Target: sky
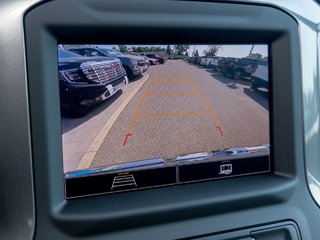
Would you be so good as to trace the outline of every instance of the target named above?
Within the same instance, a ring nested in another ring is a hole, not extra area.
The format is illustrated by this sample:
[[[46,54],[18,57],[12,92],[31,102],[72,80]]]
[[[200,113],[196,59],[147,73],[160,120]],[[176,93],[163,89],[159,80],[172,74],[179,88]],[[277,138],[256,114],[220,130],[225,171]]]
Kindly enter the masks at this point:
[[[235,57],[239,58],[248,56],[251,49],[253,45],[221,45],[221,47],[218,52],[217,56],[228,57]],[[264,44],[265,45],[259,44],[255,44],[252,53],[259,53],[263,55],[263,57],[268,56],[268,45]],[[198,50],[199,54],[202,55],[204,50],[208,48],[208,45],[190,45],[190,49],[188,51],[189,56],[192,56],[192,54],[194,50]],[[148,46],[163,47],[167,48],[167,45],[127,45],[128,47],[137,46]],[[116,47],[117,49],[117,45],[103,45],[104,47],[109,48]],[[170,45],[172,49],[174,45]]]
[[[218,52],[216,56],[229,57],[235,57],[239,58],[248,56],[252,47],[252,45],[221,45],[221,47]],[[266,45],[254,45],[252,53],[259,53],[263,55],[263,57],[268,56],[268,46]],[[189,50],[188,51],[189,56],[191,56],[194,49],[197,49],[200,55],[202,54],[205,49],[207,49],[208,45],[191,45]]]

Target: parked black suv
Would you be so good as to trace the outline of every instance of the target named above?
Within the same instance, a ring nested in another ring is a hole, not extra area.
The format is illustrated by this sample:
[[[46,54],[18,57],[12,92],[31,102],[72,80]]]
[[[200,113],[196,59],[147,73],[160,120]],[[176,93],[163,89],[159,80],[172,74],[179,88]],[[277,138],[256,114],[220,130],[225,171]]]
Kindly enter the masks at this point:
[[[126,71],[129,80],[132,80],[133,78],[141,75],[147,70],[148,66],[145,61],[144,58],[130,55],[126,55],[118,51],[112,49],[100,48],[88,47],[84,47],[82,48],[74,48],[68,49],[71,51],[86,57],[95,57],[99,56],[104,57],[111,57],[120,59],[121,62],[123,66]]]
[[[63,114],[74,117],[79,117],[85,115],[90,109],[90,107],[112,96],[126,84],[128,83],[126,73],[119,59],[103,57],[85,57],[69,51],[58,49],[59,83],[60,89],[61,109]]]
[[[265,61],[260,59],[240,58],[242,59],[234,58],[229,58],[225,60],[224,59],[224,64],[221,64],[222,68],[221,70],[225,75],[230,76],[234,79],[246,78],[250,78],[251,76],[255,71],[258,65],[267,65],[267,61]]]

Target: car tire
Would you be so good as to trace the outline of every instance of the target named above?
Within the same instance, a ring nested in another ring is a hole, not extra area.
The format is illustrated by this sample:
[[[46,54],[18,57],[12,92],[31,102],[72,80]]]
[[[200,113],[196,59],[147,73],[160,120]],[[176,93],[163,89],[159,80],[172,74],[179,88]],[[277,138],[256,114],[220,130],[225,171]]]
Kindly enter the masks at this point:
[[[61,102],[61,114],[64,116],[74,118],[79,118],[84,116],[89,112],[89,108],[87,108],[71,103],[67,103],[63,102],[62,104]]]
[[[256,83],[252,82],[251,87],[252,89],[257,90],[258,89],[258,85]]]

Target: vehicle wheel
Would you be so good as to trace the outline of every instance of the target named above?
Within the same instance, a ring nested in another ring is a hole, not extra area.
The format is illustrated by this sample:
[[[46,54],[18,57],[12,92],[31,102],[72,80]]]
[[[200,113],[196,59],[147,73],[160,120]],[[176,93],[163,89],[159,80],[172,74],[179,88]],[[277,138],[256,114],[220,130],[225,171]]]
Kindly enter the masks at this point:
[[[127,76],[130,82],[134,77],[132,70],[127,66],[124,66],[124,68],[126,72]]]
[[[241,72],[240,71],[236,71],[233,75],[233,79],[236,80],[240,79],[241,75]]]
[[[81,106],[70,103],[63,103],[62,101],[61,106],[61,111],[62,115],[69,117],[76,118],[82,117],[86,115],[89,111],[89,109]]]

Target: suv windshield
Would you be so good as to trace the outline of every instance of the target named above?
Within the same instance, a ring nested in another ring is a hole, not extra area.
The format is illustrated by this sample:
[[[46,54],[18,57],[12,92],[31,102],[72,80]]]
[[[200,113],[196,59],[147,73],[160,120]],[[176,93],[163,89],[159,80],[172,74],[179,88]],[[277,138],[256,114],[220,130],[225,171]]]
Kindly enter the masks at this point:
[[[59,59],[64,58],[77,57],[81,57],[81,55],[79,55],[70,51],[63,50],[59,49],[58,53],[58,57]]]
[[[111,49],[100,49],[101,51],[105,53],[109,56],[113,56],[124,55],[124,54],[118,51]]]

